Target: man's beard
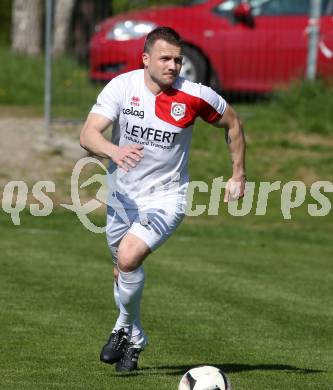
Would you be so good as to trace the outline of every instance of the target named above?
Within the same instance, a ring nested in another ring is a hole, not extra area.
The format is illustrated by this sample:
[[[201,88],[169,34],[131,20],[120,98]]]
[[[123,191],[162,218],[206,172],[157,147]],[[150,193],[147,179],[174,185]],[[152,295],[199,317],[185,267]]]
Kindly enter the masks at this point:
[[[175,75],[173,79],[174,80],[167,81],[161,77],[161,78],[156,77],[153,75],[151,75],[151,79],[158,85],[163,89],[171,87],[175,80],[177,76]]]

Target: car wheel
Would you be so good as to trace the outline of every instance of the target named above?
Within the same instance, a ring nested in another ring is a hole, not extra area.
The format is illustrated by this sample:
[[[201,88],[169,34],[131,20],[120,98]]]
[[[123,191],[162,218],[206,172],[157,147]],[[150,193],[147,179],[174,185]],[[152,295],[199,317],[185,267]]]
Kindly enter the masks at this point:
[[[204,58],[197,50],[193,48],[188,46],[184,46],[183,51],[183,63],[180,75],[181,76],[193,82],[198,82],[207,83],[207,66],[206,62]]]

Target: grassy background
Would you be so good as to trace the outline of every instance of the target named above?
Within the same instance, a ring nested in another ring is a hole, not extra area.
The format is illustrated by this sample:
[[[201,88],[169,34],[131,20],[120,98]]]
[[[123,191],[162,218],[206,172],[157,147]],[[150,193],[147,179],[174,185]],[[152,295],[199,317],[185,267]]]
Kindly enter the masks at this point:
[[[190,367],[205,364],[219,366],[229,375],[234,389],[331,389],[333,385],[331,349],[333,275],[331,238],[333,228],[322,229],[319,219],[307,218],[304,228],[300,229],[298,220],[287,223],[259,223],[253,218],[234,220],[225,213],[223,218],[216,217],[188,218],[168,243],[152,256],[146,264],[147,280],[144,297],[143,320],[150,337],[150,346],[142,355],[139,372],[121,376],[111,367],[100,363],[98,359],[99,350],[112,326],[116,313],[112,300],[111,268],[110,259],[103,236],[88,233],[72,215],[64,211],[59,211],[47,218],[33,218],[25,214],[20,227],[12,227],[5,216],[1,216],[0,231],[2,244],[0,290],[2,314],[0,322],[2,352],[0,358],[0,384],[3,389],[160,389],[176,389],[181,376]]]
[[[220,366],[229,376],[235,390],[333,389],[332,323],[333,319],[332,210],[327,217],[308,217],[307,204],[316,202],[309,196],[309,186],[316,180],[332,180],[333,165],[332,148],[333,93],[330,87],[319,82],[296,84],[289,90],[276,93],[272,99],[249,104],[236,104],[237,109],[245,123],[248,145],[248,176],[251,181],[273,181],[301,180],[307,184],[308,194],[304,206],[292,211],[292,221],[283,220],[280,207],[280,192],[271,195],[266,216],[255,216],[255,207],[247,217],[237,218],[230,216],[222,203],[218,215],[187,218],[179,230],[146,264],[147,282],[144,296],[143,319],[151,344],[140,360],[140,370],[135,374],[117,375],[113,368],[98,362],[99,351],[112,327],[116,312],[112,300],[111,261],[103,235],[89,234],[72,214],[57,207],[49,218],[32,218],[27,211],[21,217],[22,225],[13,227],[7,214],[0,214],[1,253],[0,258],[0,344],[0,389],[7,389],[175,389],[183,373],[190,367],[205,364]],[[0,51],[2,60],[0,78],[0,105],[25,106],[35,113],[42,113],[43,79],[43,60],[14,56],[3,47]],[[80,68],[71,59],[60,59],[54,67],[55,88],[53,113],[58,117],[83,117],[93,102],[100,87],[90,84],[85,68]],[[193,180],[204,180],[210,185],[213,178],[231,173],[222,132],[199,121],[194,132],[190,166]],[[207,204],[210,194],[196,194],[195,203]],[[69,186],[69,172],[67,181],[63,180],[62,186]],[[103,218],[97,215],[96,219],[102,224]]]
[[[254,390],[309,389],[333,389],[332,325],[333,313],[332,213],[322,218],[308,217],[307,204],[316,202],[308,195],[304,206],[292,211],[292,220],[283,220],[280,208],[280,192],[271,195],[266,216],[255,216],[255,207],[247,217],[236,218],[229,215],[225,206],[221,204],[218,216],[188,217],[175,235],[146,262],[147,280],[144,297],[143,320],[150,337],[150,345],[140,359],[140,370],[134,374],[118,375],[112,367],[99,363],[99,351],[112,327],[116,314],[112,299],[112,283],[111,262],[104,236],[89,233],[70,212],[57,208],[51,216],[44,218],[31,217],[27,211],[21,215],[22,226],[13,227],[7,214],[0,214],[1,255],[0,292],[1,319],[0,389],[115,389],[124,390],[175,389],[183,373],[191,367],[203,364],[219,366],[230,378],[234,389]],[[284,183],[289,180],[331,180],[332,165],[330,144],[333,137],[307,133],[290,125],[280,128],[273,120],[271,128],[265,126],[263,106],[238,106],[242,116],[247,118],[249,178],[255,182],[280,180]],[[194,132],[191,160],[192,180],[204,180],[210,185],[213,178],[228,173],[228,159],[222,132],[199,122]],[[210,194],[196,194],[195,203],[207,204]],[[98,215],[94,218],[100,225],[105,218]],[[279,115],[272,110],[268,113],[277,119]],[[288,119],[280,115],[281,122]]]
[[[44,91],[44,59],[42,56],[34,57],[29,57],[12,53],[7,47],[3,46],[0,49],[1,64],[0,81],[0,105],[19,106],[31,107],[39,115],[43,114]],[[53,61],[52,74],[52,116],[58,118],[81,119],[86,116],[95,100],[98,93],[102,88],[101,84],[94,84],[90,82],[88,75],[87,69],[83,66],[78,65],[74,59],[64,57]]]

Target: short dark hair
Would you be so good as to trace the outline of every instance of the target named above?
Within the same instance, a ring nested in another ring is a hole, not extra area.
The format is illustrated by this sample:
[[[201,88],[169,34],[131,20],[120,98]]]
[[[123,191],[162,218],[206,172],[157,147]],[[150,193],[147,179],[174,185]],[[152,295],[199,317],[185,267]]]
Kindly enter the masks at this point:
[[[179,34],[174,30],[170,27],[162,26],[163,27],[158,27],[150,32],[147,36],[145,42],[143,51],[146,53],[149,53],[152,47],[157,40],[163,40],[169,43],[170,44],[180,47],[182,47],[183,43],[181,38]]]

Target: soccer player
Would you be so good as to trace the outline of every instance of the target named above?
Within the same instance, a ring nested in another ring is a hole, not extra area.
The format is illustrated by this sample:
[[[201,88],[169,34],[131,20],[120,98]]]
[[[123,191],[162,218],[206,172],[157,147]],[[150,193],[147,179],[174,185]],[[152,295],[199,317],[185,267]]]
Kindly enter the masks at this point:
[[[232,107],[220,96],[209,87],[191,82],[179,76],[182,64],[182,42],[178,33],[168,27],[158,27],[147,35],[142,56],[144,68],[120,75],[111,80],[98,96],[96,104],[92,108],[81,132],[80,141],[82,147],[95,154],[109,159],[110,192],[107,215],[107,239],[114,263],[114,297],[119,310],[119,314],[107,343],[103,346],[100,356],[101,361],[111,364],[116,363],[116,371],[130,371],[136,369],[139,355],[147,344],[147,339],[140,321],[140,305],[145,278],[142,264],[146,257],[155,250],[172,234],[184,217],[188,182],[188,159],[193,125],[197,116],[215,126],[225,128],[226,138],[231,156],[233,173],[226,186],[224,201],[240,198],[244,195],[245,179],[245,142],[241,122]],[[103,133],[112,124],[112,140],[107,140]]]

